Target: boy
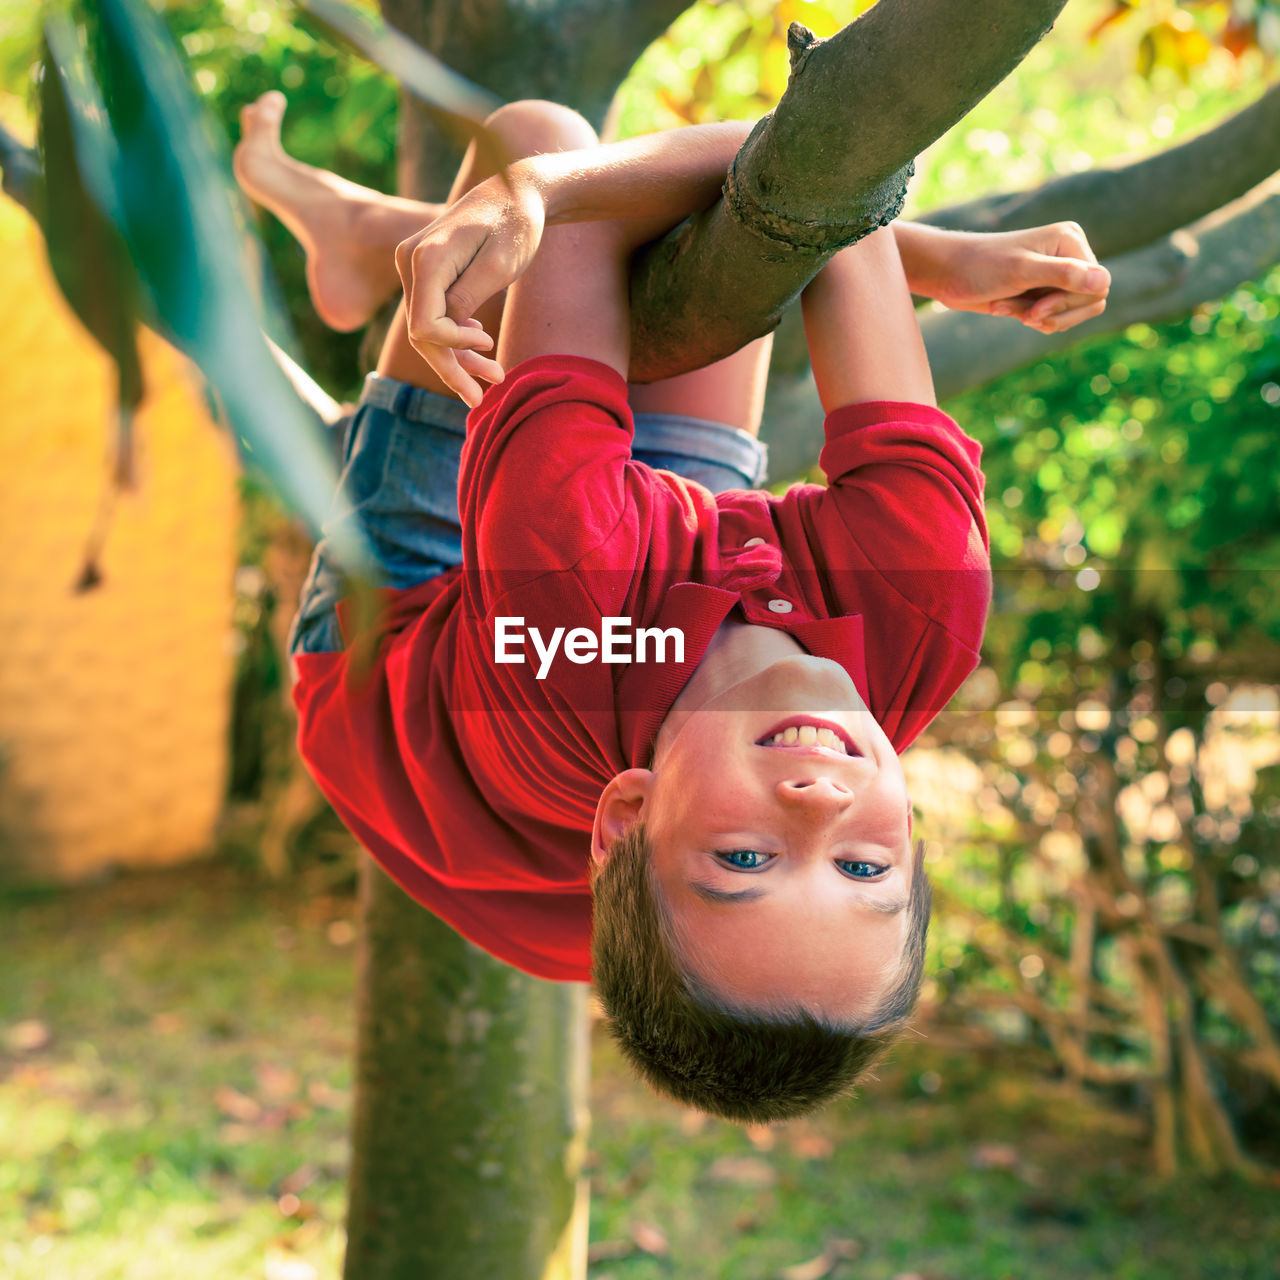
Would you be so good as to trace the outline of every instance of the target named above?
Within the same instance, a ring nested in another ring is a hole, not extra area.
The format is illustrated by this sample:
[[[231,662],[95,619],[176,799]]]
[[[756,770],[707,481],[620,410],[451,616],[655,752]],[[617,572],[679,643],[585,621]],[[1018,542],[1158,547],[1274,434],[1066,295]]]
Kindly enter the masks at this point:
[[[902,1023],[919,985],[929,902],[898,753],[934,717],[976,662],[989,593],[978,449],[936,406],[894,229],[881,230],[835,256],[803,294],[814,377],[829,415],[822,461],[831,487],[799,486],[781,499],[747,489],[763,470],[756,440],[767,339],[714,367],[628,394],[627,258],[633,249],[714,198],[744,131],[721,125],[602,150],[581,118],[552,104],[513,104],[490,122],[514,154],[584,149],[512,166],[510,187],[479,186],[473,157],[463,166],[449,213],[400,256],[410,320],[442,379],[413,350],[406,325],[395,325],[348,438],[347,491],[396,588],[378,629],[372,670],[361,673],[341,650],[333,613],[343,589],[321,543],[294,632],[302,751],[333,805],[386,869],[416,898],[493,954],[543,978],[594,981],[624,1051],[652,1084],[685,1102],[740,1121],[795,1115],[846,1090]],[[460,547],[450,499],[463,418],[438,392],[479,400],[476,377],[496,383],[468,419],[457,482]],[[496,364],[467,301],[515,277],[507,301],[480,312],[491,331],[501,319]],[[1077,313],[1090,309],[1087,247],[1054,301]],[[944,265],[935,232],[923,232],[912,285]],[[1044,256],[1055,272],[995,293],[1016,310],[1024,287],[1062,283],[1061,261]],[[705,487],[632,459],[632,409],[658,412],[635,424],[635,456],[703,480]],[[543,213],[587,220],[541,230]],[[457,321],[440,325],[448,286]]]

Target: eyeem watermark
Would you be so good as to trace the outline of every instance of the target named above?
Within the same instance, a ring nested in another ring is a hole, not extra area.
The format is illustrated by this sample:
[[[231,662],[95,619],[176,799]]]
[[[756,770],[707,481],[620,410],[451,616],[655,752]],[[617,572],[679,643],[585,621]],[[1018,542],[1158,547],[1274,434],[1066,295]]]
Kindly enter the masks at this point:
[[[501,616],[494,619],[494,661],[498,664],[521,664],[526,662],[525,650],[526,640],[531,642],[539,663],[535,679],[544,680],[560,648],[570,661],[581,666],[596,661],[611,664],[625,664],[650,661],[680,663],[684,661],[684,632],[679,628],[633,628],[630,617],[602,617],[599,635],[585,627],[556,627],[548,638],[536,627],[525,628],[524,616]]]

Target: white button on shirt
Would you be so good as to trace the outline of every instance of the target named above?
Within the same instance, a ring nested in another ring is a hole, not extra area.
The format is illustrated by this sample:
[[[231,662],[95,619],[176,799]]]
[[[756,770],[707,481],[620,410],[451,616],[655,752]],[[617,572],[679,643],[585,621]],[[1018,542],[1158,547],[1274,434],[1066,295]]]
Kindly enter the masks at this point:
[[[791,612],[793,608],[792,603],[786,600],[776,598],[769,601],[767,606],[770,611],[781,614],[785,614]]]
[[[759,537],[754,537],[747,540],[743,545],[744,548],[748,548],[761,545],[764,545],[764,539]]]

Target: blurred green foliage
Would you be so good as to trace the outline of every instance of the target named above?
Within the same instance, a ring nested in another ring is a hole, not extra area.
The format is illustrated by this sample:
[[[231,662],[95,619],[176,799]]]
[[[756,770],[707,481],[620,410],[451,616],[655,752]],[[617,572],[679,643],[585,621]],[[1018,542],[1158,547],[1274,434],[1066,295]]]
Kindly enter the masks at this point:
[[[352,181],[386,191],[394,190],[397,93],[391,80],[355,54],[338,49],[317,33],[294,5],[257,0],[186,0],[164,6],[165,19],[184,50],[196,87],[231,142],[239,139],[239,109],[271,88],[285,91],[290,104],[283,131],[285,148],[302,161],[338,172]],[[258,224],[310,373],[338,398],[354,398],[359,389],[358,356],[360,334],[336,334],[322,325],[307,300],[304,253],[294,239],[276,219],[263,215]]]

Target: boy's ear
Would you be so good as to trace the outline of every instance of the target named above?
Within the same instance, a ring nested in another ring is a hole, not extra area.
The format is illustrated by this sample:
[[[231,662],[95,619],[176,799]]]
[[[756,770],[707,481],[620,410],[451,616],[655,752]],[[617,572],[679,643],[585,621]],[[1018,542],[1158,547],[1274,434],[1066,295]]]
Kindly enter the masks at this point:
[[[650,795],[655,775],[650,770],[633,768],[616,775],[604,788],[597,805],[592,836],[592,860],[602,867],[607,861],[613,844],[624,836],[631,827],[641,819],[643,808]]]

